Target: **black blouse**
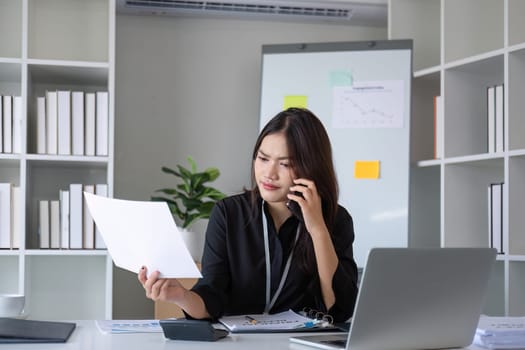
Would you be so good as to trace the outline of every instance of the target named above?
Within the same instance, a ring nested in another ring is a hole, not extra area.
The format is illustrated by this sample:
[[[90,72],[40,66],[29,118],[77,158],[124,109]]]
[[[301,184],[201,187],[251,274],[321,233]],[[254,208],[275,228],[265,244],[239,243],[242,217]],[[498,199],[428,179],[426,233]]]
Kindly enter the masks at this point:
[[[266,271],[263,226],[261,214],[262,199],[258,198],[256,208],[252,206],[249,191],[223,199],[215,204],[208,224],[202,262],[202,270],[203,278],[191,289],[202,297],[208,312],[214,319],[225,315],[263,313],[266,302]],[[339,206],[332,235],[332,239],[339,261],[333,280],[333,285],[336,301],[329,311],[325,309],[318,277],[307,274],[293,260],[284,286],[270,313],[292,309],[298,312],[306,307],[329,313],[337,321],[344,321],[352,315],[357,294],[357,268],[353,256],[352,244],[354,240],[353,220],[343,207]],[[299,222],[293,215],[281,226],[278,235],[269,213],[265,210],[268,226],[271,267],[271,297],[277,289],[289,254],[291,250]]]

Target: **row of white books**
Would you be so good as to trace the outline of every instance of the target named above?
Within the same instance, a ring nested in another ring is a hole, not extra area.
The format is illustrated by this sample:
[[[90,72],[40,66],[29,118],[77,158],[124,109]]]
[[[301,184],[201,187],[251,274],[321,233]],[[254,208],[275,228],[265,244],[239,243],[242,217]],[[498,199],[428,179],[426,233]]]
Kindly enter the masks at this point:
[[[108,196],[108,190],[107,184],[70,184],[68,190],[60,190],[59,196],[59,200],[38,200],[39,211],[38,216],[39,220],[38,231],[38,236],[39,248],[44,249],[105,249],[106,247],[100,233],[96,227],[85,203],[83,192],[93,193],[103,196]]]
[[[22,100],[21,96],[0,95],[0,153],[21,153],[22,149],[21,130],[22,132]]]
[[[36,113],[37,117],[37,137],[36,150],[37,154],[82,155],[95,156],[108,156],[109,112],[108,106],[109,100],[108,91],[87,92],[79,91],[57,90],[59,91],[47,91],[45,97],[37,97]]]
[[[495,248],[499,254],[504,254],[503,247],[503,189],[504,183],[493,183],[488,186],[488,210],[489,244],[490,248]]]
[[[491,86],[487,88],[487,123],[488,137],[487,141],[488,149],[487,148],[488,153],[499,152],[505,151],[504,150],[504,87],[501,83],[500,85]]]
[[[20,187],[9,183],[0,183],[0,249],[16,249],[20,248],[20,236],[21,232],[20,228],[22,211],[21,200]]]

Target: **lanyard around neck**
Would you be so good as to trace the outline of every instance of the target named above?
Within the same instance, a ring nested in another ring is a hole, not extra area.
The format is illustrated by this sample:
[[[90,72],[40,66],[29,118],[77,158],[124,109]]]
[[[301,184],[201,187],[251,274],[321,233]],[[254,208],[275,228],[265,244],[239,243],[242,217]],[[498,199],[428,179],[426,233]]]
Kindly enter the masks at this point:
[[[264,311],[265,314],[269,313],[270,309],[272,308],[281,292],[289,272],[290,267],[295,247],[298,240],[299,235],[300,231],[300,224],[298,225],[294,242],[292,248],[290,252],[278,287],[272,298],[271,295],[271,273],[270,250],[269,245],[268,222],[264,210],[264,200],[262,203],[262,219],[263,223],[264,243],[265,252],[266,274],[266,303]]]

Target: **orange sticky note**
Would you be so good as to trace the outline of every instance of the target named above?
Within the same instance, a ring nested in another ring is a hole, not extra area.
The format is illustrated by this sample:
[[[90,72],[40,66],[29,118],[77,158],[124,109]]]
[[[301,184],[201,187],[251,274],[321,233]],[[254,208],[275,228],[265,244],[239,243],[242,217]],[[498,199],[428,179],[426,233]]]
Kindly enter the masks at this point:
[[[283,109],[285,110],[292,107],[305,108],[307,108],[307,96],[301,95],[288,95],[284,97]]]
[[[377,160],[373,161],[355,161],[354,170],[354,177],[358,179],[378,179],[380,171],[380,162]]]

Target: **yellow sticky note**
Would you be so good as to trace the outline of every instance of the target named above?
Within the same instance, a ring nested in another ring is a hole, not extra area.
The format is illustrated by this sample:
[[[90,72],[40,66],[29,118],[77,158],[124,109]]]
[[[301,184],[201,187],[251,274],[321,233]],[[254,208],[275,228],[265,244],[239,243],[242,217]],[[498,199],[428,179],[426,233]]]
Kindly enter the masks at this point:
[[[307,108],[307,96],[301,95],[288,95],[284,97],[284,101],[283,108],[285,110],[292,107]]]
[[[373,161],[355,161],[354,170],[354,177],[358,179],[378,179],[380,171],[380,162],[377,160]]]

